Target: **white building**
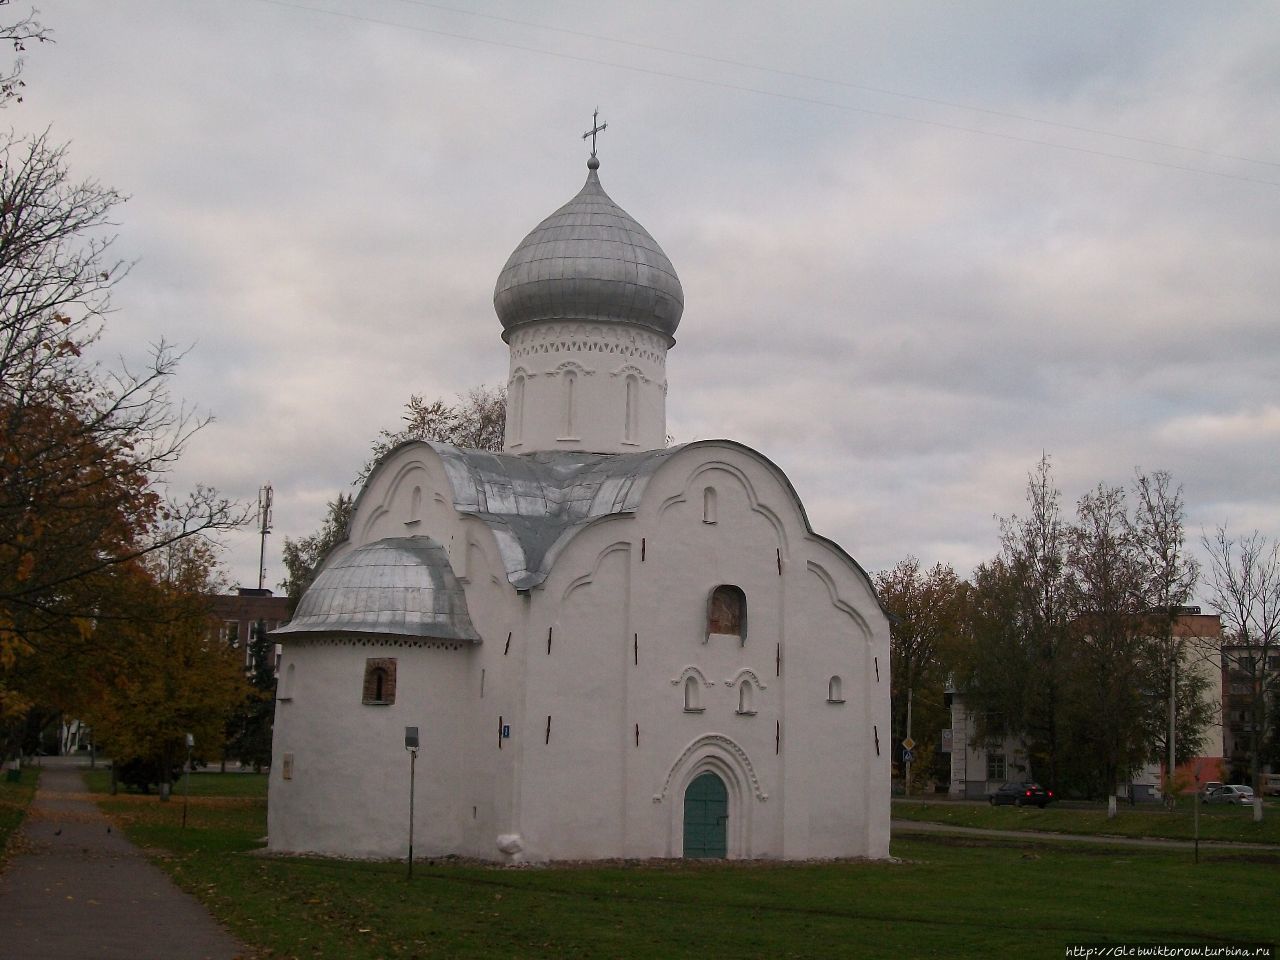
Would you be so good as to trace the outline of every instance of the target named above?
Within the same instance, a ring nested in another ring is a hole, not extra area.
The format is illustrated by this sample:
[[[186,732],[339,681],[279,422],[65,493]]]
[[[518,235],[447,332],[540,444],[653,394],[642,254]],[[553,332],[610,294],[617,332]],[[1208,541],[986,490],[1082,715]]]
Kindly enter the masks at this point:
[[[519,244],[499,277],[494,301],[510,351],[506,448],[502,455],[417,441],[392,449],[377,465],[358,498],[346,541],[333,551],[290,624],[275,633],[283,644],[269,799],[270,849],[368,857],[404,857],[409,837],[410,758],[403,745],[406,727],[418,727],[414,854],[456,854],[496,860],[705,856],[784,858],[887,856],[889,836],[889,630],[867,575],[838,545],[814,533],[787,477],[768,459],[739,443],[718,439],[665,448],[666,355],[683,310],[683,290],[669,260],[645,230],[602,191],[593,154],[585,187]]]

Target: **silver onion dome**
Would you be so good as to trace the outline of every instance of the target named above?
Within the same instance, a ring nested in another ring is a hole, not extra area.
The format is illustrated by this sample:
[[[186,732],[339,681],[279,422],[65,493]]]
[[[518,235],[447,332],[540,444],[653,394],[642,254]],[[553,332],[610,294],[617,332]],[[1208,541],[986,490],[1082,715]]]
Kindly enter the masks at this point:
[[[517,326],[544,320],[587,320],[632,323],[671,337],[679,324],[684,306],[683,290],[672,263],[649,233],[604,192],[597,173],[598,160],[592,156],[585,185],[575,197],[536,226],[514,250],[500,274],[495,288],[494,306],[504,329],[504,341]]]

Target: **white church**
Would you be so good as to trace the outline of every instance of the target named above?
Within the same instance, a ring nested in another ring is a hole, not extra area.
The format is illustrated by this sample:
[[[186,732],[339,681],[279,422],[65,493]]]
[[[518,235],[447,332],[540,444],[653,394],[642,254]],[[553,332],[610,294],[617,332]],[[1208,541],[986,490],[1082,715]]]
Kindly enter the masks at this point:
[[[424,442],[402,444],[379,461],[358,496],[346,540],[329,555],[290,624],[274,632],[282,647],[269,796],[269,849],[382,859],[407,856],[411,767],[405,728],[418,730],[413,821],[414,856],[460,855],[505,863],[570,859],[704,857],[791,859],[888,856],[890,812],[889,627],[866,573],[840,546],[814,532],[788,478],[766,457],[731,439],[666,446],[666,357],[684,309],[683,289],[671,263],[647,231],[604,193],[593,149],[584,188],[519,243],[499,275],[493,301],[510,354],[505,444],[502,454]]]

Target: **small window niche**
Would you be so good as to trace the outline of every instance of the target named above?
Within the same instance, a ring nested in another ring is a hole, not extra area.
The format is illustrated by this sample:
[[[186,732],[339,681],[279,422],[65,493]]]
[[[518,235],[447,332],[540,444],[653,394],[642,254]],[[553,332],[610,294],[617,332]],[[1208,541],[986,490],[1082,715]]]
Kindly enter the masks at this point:
[[[707,486],[703,492],[703,523],[708,524],[713,524],[717,523],[717,495],[716,491],[713,487]]]
[[[708,601],[706,641],[713,635],[723,635],[736,637],[745,645],[747,626],[747,610],[745,594],[739,587],[732,585],[719,585],[710,593]]]
[[[371,658],[366,660],[363,688],[363,705],[394,705],[396,690],[396,660],[392,658]]]
[[[832,675],[829,680],[827,702],[831,704],[842,704],[845,702],[842,691],[842,678],[838,675]]]
[[[754,695],[755,697],[754,685],[750,680],[744,679],[739,683],[737,714],[743,716],[753,716],[757,713],[754,707]]]
[[[701,704],[701,694],[698,679],[692,675],[685,679],[683,686],[684,706],[684,713],[703,713],[705,708]]]
[[[281,702],[292,702],[294,691],[295,671],[296,665],[291,662],[279,678],[277,693],[277,700]]]
[[[405,526],[419,524],[421,519],[422,499],[422,490],[420,486],[415,486],[412,491],[410,502],[409,518],[405,522]]]

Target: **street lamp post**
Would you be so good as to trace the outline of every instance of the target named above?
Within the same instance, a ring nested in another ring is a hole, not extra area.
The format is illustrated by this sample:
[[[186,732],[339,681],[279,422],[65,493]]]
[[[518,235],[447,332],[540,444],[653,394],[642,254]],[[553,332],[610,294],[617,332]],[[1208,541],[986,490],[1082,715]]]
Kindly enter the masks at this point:
[[[413,845],[414,823],[414,802],[416,763],[419,747],[418,727],[406,726],[404,743],[410,757],[409,829],[408,856],[408,879],[411,880],[413,875]]]
[[[182,822],[182,828],[185,829],[187,821],[190,779],[191,757],[192,749],[194,745],[194,737],[192,733],[186,733],[185,740],[187,750],[186,767],[184,774],[184,800]]]

